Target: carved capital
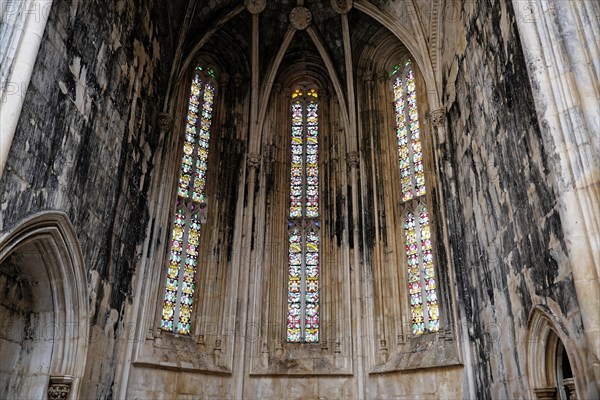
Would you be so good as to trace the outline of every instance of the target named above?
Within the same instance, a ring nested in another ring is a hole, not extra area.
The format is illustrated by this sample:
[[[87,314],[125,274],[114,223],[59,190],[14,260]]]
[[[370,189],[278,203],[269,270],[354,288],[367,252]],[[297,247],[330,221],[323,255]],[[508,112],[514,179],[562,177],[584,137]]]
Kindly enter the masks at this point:
[[[224,72],[223,71],[220,75],[220,81],[221,87],[226,87],[228,84],[230,79],[230,75]]]
[[[445,123],[445,110],[443,109],[439,109],[432,111],[430,114],[430,118],[432,126],[437,128],[443,126]]]
[[[174,120],[172,116],[166,113],[159,113],[158,116],[158,124],[160,132],[169,133],[172,129],[174,124]]]
[[[548,387],[546,388],[539,388],[533,389],[535,395],[538,400],[551,400],[555,399],[557,388],[555,387]]]
[[[290,13],[289,18],[290,22],[295,29],[299,30],[303,30],[307,28],[310,24],[312,20],[312,16],[309,10],[305,7],[298,6],[294,8]]]
[[[48,389],[48,399],[51,400],[60,400],[67,399],[70,391],[70,385],[66,384],[51,384]]]
[[[260,166],[261,160],[261,156],[257,154],[248,154],[247,159],[247,163],[248,167],[252,169],[256,169]]]
[[[73,380],[73,377],[69,376],[52,376],[51,375],[47,393],[49,400],[62,400],[68,398]]]
[[[564,385],[567,389],[567,395],[569,400],[577,400],[577,396],[575,387],[575,383],[574,378],[565,378],[563,381]]]
[[[350,168],[357,168],[359,164],[359,153],[357,152],[351,152],[347,154],[346,159],[347,163]]]
[[[340,14],[344,14],[348,13],[351,9],[353,5],[353,1],[351,0],[331,0],[331,4],[332,8],[336,13]]]
[[[252,14],[258,14],[262,12],[265,9],[266,5],[266,0],[245,0],[244,3],[247,10]]]

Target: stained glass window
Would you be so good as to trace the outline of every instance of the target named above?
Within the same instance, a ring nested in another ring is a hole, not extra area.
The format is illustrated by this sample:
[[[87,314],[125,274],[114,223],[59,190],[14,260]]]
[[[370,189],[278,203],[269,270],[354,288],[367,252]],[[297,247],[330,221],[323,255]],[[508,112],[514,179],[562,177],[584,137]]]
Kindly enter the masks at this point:
[[[188,106],[182,157],[178,183],[176,208],[172,231],[170,255],[168,263],[161,326],[162,330],[189,335],[191,327],[191,318],[196,280],[199,241],[200,235],[200,210],[205,207],[205,189],[207,169],[208,152],[215,91],[214,85],[209,77],[214,77],[214,71],[198,66],[195,71],[191,86]]]
[[[391,74],[392,78],[398,154],[401,182],[401,193],[402,201],[409,210],[404,222],[410,303],[412,318],[412,333],[416,335],[439,330],[439,313],[435,273],[432,249],[428,210],[426,206],[426,188],[421,138],[416,96],[415,78],[410,59],[402,64],[395,66]]]
[[[290,204],[288,226],[289,250],[288,281],[287,342],[317,343],[319,338],[319,200],[318,139],[318,92],[314,89],[297,89],[292,93],[291,112],[291,161],[290,184]]]

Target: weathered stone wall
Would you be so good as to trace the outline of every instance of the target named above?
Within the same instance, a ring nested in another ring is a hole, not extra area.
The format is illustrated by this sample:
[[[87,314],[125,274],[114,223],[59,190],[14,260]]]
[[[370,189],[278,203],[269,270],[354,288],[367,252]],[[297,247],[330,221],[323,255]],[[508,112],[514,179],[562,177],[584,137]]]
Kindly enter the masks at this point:
[[[516,28],[516,18],[524,17],[513,10],[511,2],[503,1],[448,2],[442,24],[443,53],[441,57],[444,102],[448,113],[447,137],[442,162],[452,166],[456,174],[456,194],[452,196],[452,177],[447,176],[444,183],[456,272],[460,300],[464,305],[472,355],[477,398],[523,398],[532,396],[526,377],[525,351],[527,322],[533,306],[540,304],[555,311],[569,336],[581,347],[583,343],[581,320],[562,230],[548,157],[537,121],[525,63]]]
[[[76,228],[88,269],[91,332],[89,358],[81,395],[85,398],[105,398],[111,395],[116,366],[116,355],[123,349],[126,335],[121,322],[124,304],[132,299],[131,277],[136,264],[147,218],[147,196],[150,178],[153,169],[152,156],[158,141],[155,119],[168,70],[165,62],[173,56],[164,53],[154,22],[158,15],[154,1],[125,0],[105,3],[56,0],[53,6],[3,177],[0,183],[0,229],[7,229],[29,214],[45,210],[64,210]]]

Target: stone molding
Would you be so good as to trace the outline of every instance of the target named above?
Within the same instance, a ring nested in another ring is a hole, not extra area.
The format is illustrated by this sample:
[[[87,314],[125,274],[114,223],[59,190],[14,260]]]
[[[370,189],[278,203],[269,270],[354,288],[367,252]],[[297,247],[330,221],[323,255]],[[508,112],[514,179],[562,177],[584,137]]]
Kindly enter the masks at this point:
[[[564,385],[568,390],[568,394],[567,392],[568,398],[570,400],[577,400],[577,396],[575,387],[575,383],[574,378],[567,378],[563,380]]]
[[[536,395],[536,399],[541,400],[554,400],[556,397],[557,388],[555,387],[547,387],[545,388],[539,388],[533,389],[534,394]]]
[[[331,6],[334,11],[339,14],[345,14],[349,12],[352,9],[353,5],[353,1],[351,0],[331,0]]]
[[[258,14],[262,12],[265,9],[266,5],[266,0],[245,0],[244,3],[247,10],[249,12],[252,14]]]
[[[303,30],[307,28],[310,24],[312,20],[312,15],[309,10],[305,7],[298,6],[294,8],[290,13],[289,18],[290,22],[295,29],[299,30]]]
[[[47,372],[54,374],[59,373],[65,375],[51,375],[48,390],[59,395],[63,390],[58,387],[52,388],[56,384],[68,384],[70,392],[74,392],[76,397],[79,388],[78,382],[83,376],[87,356],[89,331],[88,285],[84,259],[76,232],[67,215],[61,211],[44,211],[32,215],[20,221],[7,231],[0,232],[0,263],[4,262],[9,255],[23,246],[32,243],[49,250],[45,252],[39,252],[45,261],[41,268],[46,268],[48,276],[53,278],[48,283],[55,293],[54,298],[44,298],[39,301],[50,301],[54,318],[53,326],[55,334],[61,333],[51,341],[52,355]]]

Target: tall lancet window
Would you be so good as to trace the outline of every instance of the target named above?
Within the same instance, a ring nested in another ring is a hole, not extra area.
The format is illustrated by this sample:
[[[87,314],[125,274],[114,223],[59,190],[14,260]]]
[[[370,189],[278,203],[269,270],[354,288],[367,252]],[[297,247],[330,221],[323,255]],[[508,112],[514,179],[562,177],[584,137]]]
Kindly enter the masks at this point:
[[[172,230],[170,255],[168,263],[161,326],[163,330],[185,335],[190,333],[192,308],[194,300],[201,221],[201,213],[205,206],[205,190],[209,142],[215,90],[213,70],[197,66],[192,81],[187,112],[187,117],[177,192],[176,206]]]
[[[289,245],[288,288],[287,342],[315,343],[319,341],[319,181],[318,154],[318,94],[316,89],[297,89],[291,95],[291,161],[290,184],[290,203],[288,225]]]
[[[414,73],[410,60],[403,64],[396,66],[392,72],[392,78],[399,162],[401,181],[401,197],[406,209],[404,222],[410,303],[412,318],[412,331],[414,335],[437,331],[439,327],[439,312],[436,281],[431,239],[431,232],[426,195],[427,191],[424,170],[422,146],[418,112]]]

